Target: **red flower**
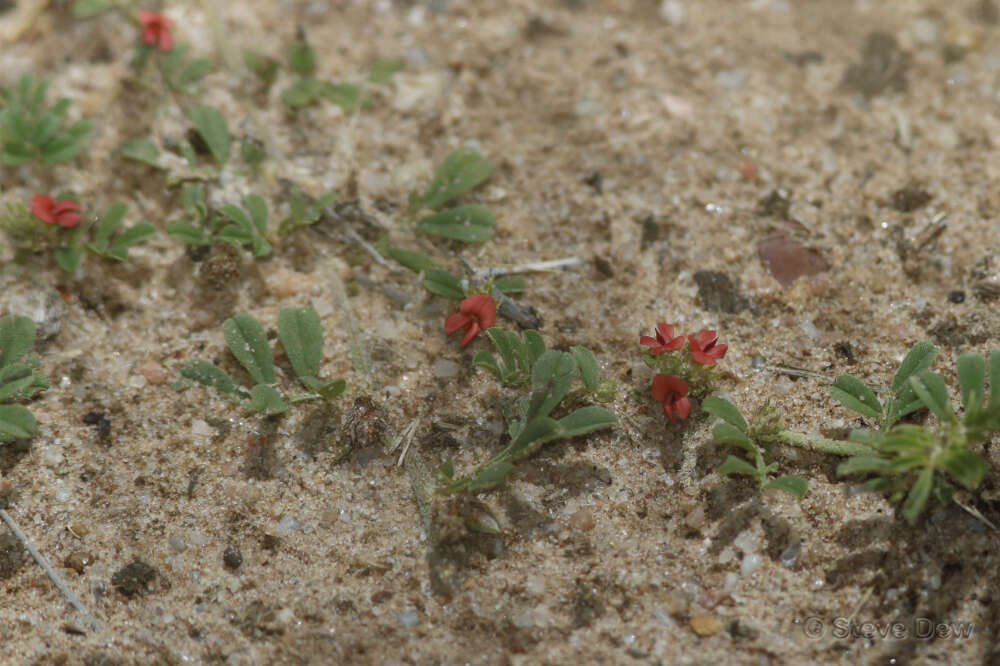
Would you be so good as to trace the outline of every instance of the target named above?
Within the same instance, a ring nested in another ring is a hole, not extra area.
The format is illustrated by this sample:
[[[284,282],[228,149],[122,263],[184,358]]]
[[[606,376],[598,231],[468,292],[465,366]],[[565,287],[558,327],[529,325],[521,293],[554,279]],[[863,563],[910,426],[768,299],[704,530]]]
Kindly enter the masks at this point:
[[[673,375],[660,373],[654,377],[651,393],[655,400],[662,403],[664,411],[672,423],[676,423],[676,419],[686,419],[691,412],[691,404],[687,396],[689,389],[688,384],[680,378]]]
[[[698,333],[697,339],[695,336],[687,336],[690,343],[690,354],[694,362],[708,366],[714,365],[717,359],[723,358],[728,348],[725,344],[717,344],[717,331],[704,329]]]
[[[658,323],[656,329],[656,338],[645,336],[640,336],[640,344],[651,347],[650,354],[656,355],[666,351],[672,351],[680,348],[684,343],[684,337],[680,336],[674,337],[674,329],[673,325],[662,323]]]
[[[464,299],[460,305],[460,313],[452,314],[446,319],[445,326],[446,333],[451,333],[463,327],[466,332],[461,344],[462,347],[468,345],[480,331],[488,329],[496,324],[496,303],[492,297],[483,293],[478,293]]]
[[[161,14],[145,10],[141,10],[138,15],[139,20],[143,28],[143,33],[142,38],[145,43],[150,45],[154,45],[158,44],[161,51],[171,51],[173,44],[173,38],[169,30],[173,25],[173,21]]]
[[[66,228],[72,228],[78,225],[82,217],[77,211],[81,208],[78,203],[70,199],[56,201],[51,195],[37,194],[32,199],[31,206],[33,214],[42,221],[53,224],[58,224]]]

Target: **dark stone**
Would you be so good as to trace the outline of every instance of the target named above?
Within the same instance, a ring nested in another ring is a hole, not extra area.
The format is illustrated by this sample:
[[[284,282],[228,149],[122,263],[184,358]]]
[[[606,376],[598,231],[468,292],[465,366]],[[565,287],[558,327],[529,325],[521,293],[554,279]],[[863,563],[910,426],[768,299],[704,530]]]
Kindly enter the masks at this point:
[[[210,154],[210,149],[207,143],[198,131],[193,127],[188,129],[185,137],[188,142],[196,154],[204,156]]]
[[[987,282],[980,282],[973,286],[973,294],[980,302],[987,303],[992,303],[1000,299],[1000,285]]]
[[[644,249],[659,239],[660,235],[660,229],[653,215],[649,215],[642,220],[642,226],[641,247]]]
[[[116,572],[111,579],[111,584],[127,597],[131,597],[146,592],[149,584],[155,579],[157,573],[155,568],[141,560],[137,559]]]
[[[787,60],[800,67],[804,67],[813,64],[820,64],[824,62],[825,58],[821,52],[813,50],[808,50],[800,52],[787,52],[783,55]]]
[[[872,32],[867,37],[861,53],[861,62],[847,67],[840,85],[845,89],[859,93],[868,99],[887,91],[904,92],[907,88],[906,74],[911,64],[910,56],[900,49],[896,39],[890,35],[878,32]]]
[[[761,260],[768,272],[785,287],[790,286],[798,277],[813,275],[829,270],[830,265],[818,251],[803,245],[793,238],[782,232],[777,232],[760,241],[758,245],[758,252]]]
[[[223,551],[223,563],[226,568],[234,571],[242,565],[243,561],[243,557],[239,548],[235,545],[230,545]]]
[[[900,212],[911,212],[924,206],[932,200],[933,196],[928,192],[919,186],[914,184],[910,184],[894,192],[891,196],[892,205],[894,209]]]
[[[976,21],[988,25],[996,25],[1000,20],[1000,9],[994,0],[979,0],[970,7],[969,16]]]
[[[110,420],[106,418],[104,414],[96,411],[90,411],[83,418],[84,424],[95,426],[99,442],[106,446],[110,444],[111,432],[111,424]]]
[[[584,179],[583,183],[591,187],[596,194],[603,194],[603,178],[600,172],[595,171]]]
[[[720,272],[702,270],[695,273],[693,277],[698,287],[699,296],[703,309],[713,312],[721,312],[735,314],[743,311],[749,308],[749,299],[737,290],[728,276]]]
[[[28,553],[21,543],[10,533],[0,534],[0,581],[13,577],[20,569],[24,565],[28,558]]]
[[[963,303],[965,301],[966,295],[964,291],[960,290],[954,290],[948,293],[947,298],[949,302],[957,304]]]

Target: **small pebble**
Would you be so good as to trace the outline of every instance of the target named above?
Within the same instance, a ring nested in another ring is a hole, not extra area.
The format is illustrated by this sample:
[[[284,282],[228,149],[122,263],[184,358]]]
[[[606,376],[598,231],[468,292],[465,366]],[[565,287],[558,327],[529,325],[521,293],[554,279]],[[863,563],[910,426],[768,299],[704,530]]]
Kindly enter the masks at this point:
[[[741,576],[746,577],[752,575],[763,563],[763,558],[758,554],[746,554],[742,559],[740,570]]]
[[[964,302],[966,297],[965,292],[961,290],[955,290],[950,292],[947,297],[948,301],[952,303],[959,304]]]
[[[779,557],[781,564],[786,567],[791,567],[795,565],[801,554],[801,542],[796,540],[787,546],[782,552]]]
[[[693,632],[700,637],[710,637],[722,630],[723,626],[721,621],[713,616],[704,614],[699,614],[693,616],[690,620],[690,625]]]
[[[398,620],[404,628],[411,628],[415,626],[419,623],[419,617],[418,612],[414,609],[407,609],[397,615]]]
[[[90,552],[83,550],[73,550],[67,557],[64,563],[66,567],[71,569],[79,574],[83,574],[85,569],[93,563],[95,558]]]
[[[188,547],[187,543],[178,535],[173,535],[168,538],[168,544],[175,552],[180,553],[185,551]]]
[[[686,13],[684,4],[678,0],[663,0],[659,9],[661,17],[670,25],[674,27],[678,27],[684,24],[686,17]]]
[[[435,377],[446,378],[450,378],[456,376],[460,369],[460,365],[450,360],[442,359],[437,359],[432,365],[432,370]]]
[[[574,113],[579,117],[595,115],[601,111],[601,106],[597,101],[587,98],[589,99],[584,99],[576,103],[574,107]]]
[[[926,17],[920,17],[915,20],[912,27],[912,34],[915,41],[927,45],[933,44],[938,40],[939,30],[937,23],[933,19]]]
[[[571,515],[568,522],[570,526],[574,529],[582,531],[590,531],[595,525],[595,520],[592,512],[587,509],[580,509]]]
[[[746,80],[746,72],[741,69],[732,69],[730,70],[722,70],[716,74],[716,79],[720,86],[731,91],[737,91],[744,87]]]
[[[229,545],[223,553],[223,563],[226,568],[230,570],[236,570],[243,564],[243,557],[239,548],[234,545]]]
[[[140,371],[148,383],[155,385],[162,384],[168,378],[168,372],[159,362],[153,359],[149,359],[141,366]]]

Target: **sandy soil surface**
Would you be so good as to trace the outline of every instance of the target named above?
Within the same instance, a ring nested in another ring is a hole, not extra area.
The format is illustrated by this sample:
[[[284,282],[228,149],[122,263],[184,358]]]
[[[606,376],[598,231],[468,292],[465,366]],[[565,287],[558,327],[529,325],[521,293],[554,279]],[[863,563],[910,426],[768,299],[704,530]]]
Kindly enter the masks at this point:
[[[198,99],[223,110],[235,134],[260,132],[272,155],[261,173],[227,171],[211,194],[216,205],[256,192],[281,209],[291,180],[313,196],[332,190],[364,212],[299,232],[264,260],[240,259],[230,288],[206,276],[208,265],[162,233],[121,266],[91,258],[70,278],[43,256],[21,266],[4,250],[0,310],[38,319],[43,366],[54,385],[31,405],[41,425],[30,446],[0,448],[0,476],[14,494],[10,512],[98,618],[104,631],[92,633],[14,541],[0,536],[0,663],[257,663],[568,664],[997,663],[999,535],[956,505],[933,507],[911,528],[890,503],[835,475],[837,459],[790,450],[778,452],[783,471],[808,477],[811,491],[802,501],[714,473],[728,451],[712,444],[704,413],[672,427],[648,394],[652,373],[641,363],[638,336],[664,320],[690,330],[717,328],[728,349],[721,388],[750,414],[770,400],[793,429],[835,435],[858,423],[828,396],[828,379],[842,372],[885,381],[914,342],[929,338],[942,349],[936,369],[949,374],[955,354],[997,344],[1000,48],[994,2],[760,0],[328,1],[231,4],[166,3],[178,39],[223,64],[202,82]],[[549,346],[588,345],[616,386],[617,428],[550,446],[520,465],[507,483],[475,499],[500,524],[499,536],[454,535],[445,549],[425,531],[410,476],[383,444],[414,423],[410,458],[432,471],[449,458],[463,471],[499,449],[504,389],[469,362],[482,340],[463,350],[442,329],[453,304],[424,292],[412,274],[378,264],[341,234],[344,224],[371,241],[386,233],[401,247],[432,248],[408,223],[406,203],[450,150],[472,144],[498,166],[488,185],[472,194],[497,214],[498,237],[482,246],[438,245],[478,267],[578,256],[581,267],[531,275],[522,302],[537,308]],[[26,201],[35,193],[71,189],[96,211],[119,199],[160,228],[180,214],[179,194],[153,169],[118,157],[121,142],[139,136],[175,143],[190,127],[175,102],[137,84],[128,67],[138,30],[118,14],[76,22],[67,2],[0,1],[0,82],[9,85],[25,70],[43,74],[97,130],[78,160],[49,169],[0,169],[1,201]],[[323,373],[348,379],[350,394],[330,407],[303,406],[267,422],[200,388],[178,393],[148,381],[142,367],[154,360],[174,378],[188,360],[207,357],[232,366],[219,323],[234,312],[250,311],[272,330],[280,308],[312,304],[327,331]],[[349,116],[328,103],[291,113],[279,96],[292,79],[286,67],[267,91],[232,57],[247,46],[281,57],[301,25],[317,50],[319,79],[360,82],[373,59],[400,56],[405,68],[374,93],[374,107]],[[761,260],[759,244],[776,233],[792,244],[808,274],[794,279]],[[979,493],[963,500],[1000,524],[996,473],[991,469]],[[372,366],[367,378],[352,364],[348,311]],[[976,625],[971,637],[930,631],[962,622]],[[796,379],[766,369],[781,364],[818,374]],[[999,462],[995,441],[986,447],[991,467]]]

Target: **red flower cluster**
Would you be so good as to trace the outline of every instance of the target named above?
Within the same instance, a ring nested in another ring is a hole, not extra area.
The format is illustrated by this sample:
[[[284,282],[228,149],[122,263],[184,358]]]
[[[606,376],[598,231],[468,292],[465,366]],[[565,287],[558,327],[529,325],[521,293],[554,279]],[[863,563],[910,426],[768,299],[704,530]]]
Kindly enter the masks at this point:
[[[682,379],[673,375],[660,373],[655,376],[652,385],[652,397],[658,402],[662,403],[663,409],[672,423],[676,423],[677,418],[683,420],[689,416],[692,406],[690,400],[686,397],[689,390],[688,384]]]
[[[496,304],[493,298],[487,294],[477,293],[464,299],[460,305],[460,312],[449,316],[445,322],[445,331],[450,333],[460,329],[465,329],[465,335],[460,343],[462,347],[468,345],[478,334],[481,330],[485,330],[494,326],[496,322]]]
[[[691,357],[694,362],[708,366],[714,365],[717,360],[723,358],[728,348],[726,344],[717,344],[718,336],[715,330],[702,329],[697,336],[686,336],[690,346]],[[671,351],[681,348],[684,343],[684,336],[674,337],[674,326],[666,323],[657,323],[656,338],[644,335],[640,337],[640,344],[650,347],[650,354],[654,356],[667,351]]]
[[[139,20],[143,28],[143,33],[142,38],[145,43],[151,45],[159,45],[160,50],[165,52],[171,50],[173,46],[173,38],[169,30],[173,25],[173,21],[164,15],[146,10],[141,10],[138,15]]]
[[[66,199],[58,201],[52,196],[44,194],[36,194],[32,199],[31,208],[34,215],[39,219],[47,223],[59,225],[66,228],[72,228],[78,226],[82,216],[77,212],[80,208],[79,204],[71,199]]]

